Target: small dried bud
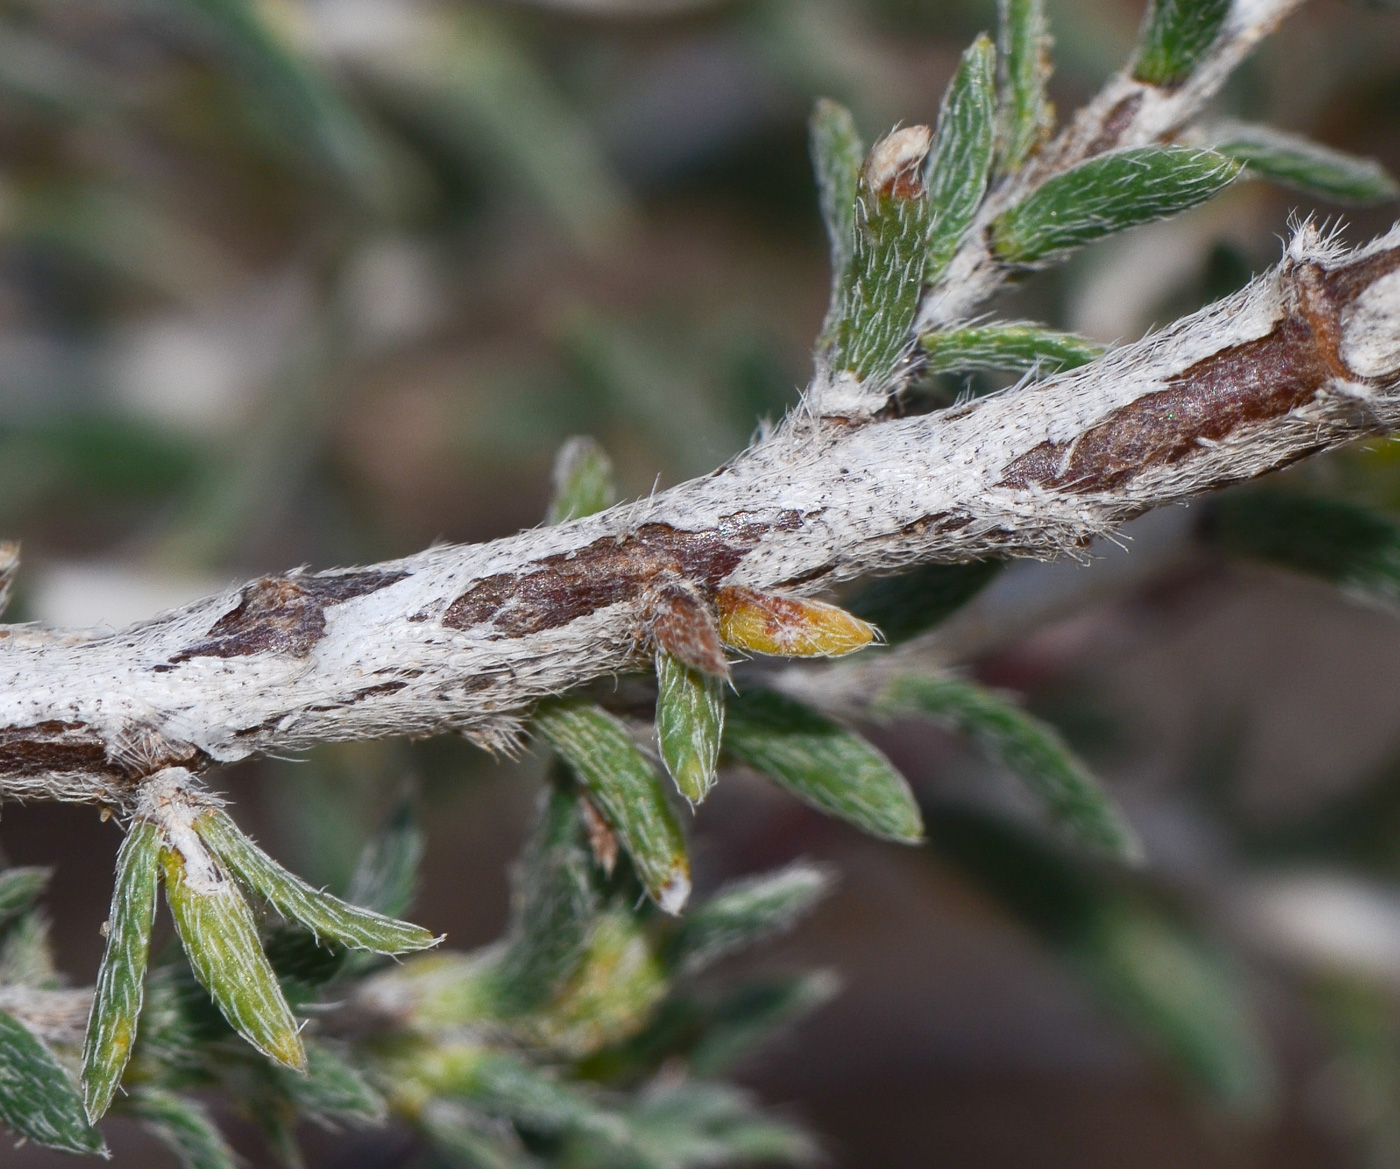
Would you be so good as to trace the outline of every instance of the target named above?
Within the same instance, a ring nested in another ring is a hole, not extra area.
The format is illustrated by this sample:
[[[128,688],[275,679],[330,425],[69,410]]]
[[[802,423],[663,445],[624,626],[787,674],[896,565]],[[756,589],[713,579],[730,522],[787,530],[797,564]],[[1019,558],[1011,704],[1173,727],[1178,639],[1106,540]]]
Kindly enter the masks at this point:
[[[932,130],[926,125],[915,125],[895,130],[875,144],[866,160],[863,176],[865,186],[877,196],[907,199],[918,198],[924,194],[923,165],[932,144]]]
[[[728,678],[729,670],[712,610],[694,586],[678,577],[665,582],[656,590],[651,619],[651,633],[659,647],[690,667],[712,675]]]
[[[585,828],[590,848],[595,860],[606,876],[610,877],[616,864],[619,846],[616,834],[590,799],[581,792],[578,797],[578,805]]]
[[[834,605],[792,597],[761,593],[742,587],[727,587],[719,590],[717,595],[720,635],[725,643],[736,648],[777,656],[840,656],[862,648],[876,639],[876,631],[873,626]]]

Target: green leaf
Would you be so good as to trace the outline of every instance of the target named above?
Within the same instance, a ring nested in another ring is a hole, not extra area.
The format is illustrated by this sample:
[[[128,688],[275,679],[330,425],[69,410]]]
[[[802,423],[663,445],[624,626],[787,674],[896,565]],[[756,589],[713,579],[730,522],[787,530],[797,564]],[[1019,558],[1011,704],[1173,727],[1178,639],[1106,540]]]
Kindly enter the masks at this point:
[[[659,753],[679,792],[693,805],[702,803],[715,781],[725,712],[725,681],[690,668],[668,653],[658,652],[655,657],[658,688],[655,723]]]
[[[240,74],[249,100],[269,112],[268,124],[284,135],[299,157],[306,156],[336,175],[348,189],[377,203],[387,199],[390,174],[378,144],[355,107],[319,67],[285,39],[259,6],[246,0],[168,0],[167,10],[190,20]]]
[[[855,207],[854,249],[839,295],[827,359],[833,371],[851,373],[861,382],[882,388],[911,349],[910,331],[922,292],[934,216],[923,185],[922,168],[930,141],[926,127],[907,127],[876,143],[861,175]]]
[[[1056,331],[1032,324],[996,323],[922,335],[919,341],[925,354],[923,368],[928,373],[955,372],[977,370],[1034,371],[1051,374],[1078,367],[1096,359],[1106,351],[1105,346],[1078,335]]]
[[[987,185],[995,149],[995,50],[989,38],[981,36],[968,48],[943,98],[939,120],[927,168],[928,199],[933,215],[929,244],[929,257],[923,280],[932,284],[948,265],[981,204]]]
[[[622,723],[595,705],[578,701],[549,701],[537,708],[534,726],[573,769],[630,856],[637,873],[652,900],[667,913],[678,914],[690,893],[690,868],[684,838],[654,767],[634,744]]]
[[[82,1082],[86,1114],[94,1124],[106,1113],[129,1059],[136,1037],[142,1007],[151,933],[154,925],[161,833],[150,820],[134,820],[117,856],[115,882],[107,925],[107,940],[91,1006],[83,1052]]]
[[[381,1125],[387,1117],[387,1106],[382,1096],[371,1086],[360,1072],[324,1042],[306,1042],[307,1070],[303,1076],[281,1067],[269,1068],[299,1118],[312,1118],[324,1124]]]
[[[949,807],[930,817],[929,837],[940,857],[952,862],[1066,960],[1115,1011],[1182,1074],[1227,1107],[1255,1115],[1266,1107],[1274,1087],[1273,1071],[1245,991],[1231,965],[1208,942],[1169,914],[1156,902],[997,817]]]
[[[297,1025],[260,942],[252,913],[237,885],[217,873],[207,855],[196,860],[202,870],[193,881],[189,878],[186,855],[166,846],[161,853],[167,899],[191,970],[231,1027],[258,1050],[275,1061],[298,1070],[305,1070],[306,1058]]]
[[[433,1099],[424,1109],[419,1119],[420,1125],[436,1149],[450,1164],[467,1169],[538,1169],[540,1162],[526,1152],[514,1130],[500,1125],[454,1101]]]
[[[999,104],[997,114],[997,174],[1008,174],[1017,171],[1053,129],[1054,111],[1046,96],[1046,85],[1051,71],[1050,50],[1052,42],[1048,32],[1043,0],[998,0],[999,28]]]
[[[391,916],[405,912],[416,896],[419,871],[424,849],[423,835],[417,824],[412,804],[405,800],[380,831],[365,844],[352,875],[347,896],[347,902]]]
[[[971,739],[979,748],[1022,780],[1066,830],[1087,846],[1126,860],[1136,860],[1142,855],[1135,834],[1107,795],[1052,727],[1034,718],[1013,701],[982,686],[956,677],[909,673],[891,680],[877,697],[871,708],[885,717],[924,716],[934,720]]]
[[[47,916],[37,910],[23,915],[6,928],[0,947],[0,985],[22,986],[44,988],[57,988],[63,984],[57,973],[49,937],[50,928]]]
[[[1324,580],[1352,594],[1392,605],[1400,605],[1400,526],[1381,513],[1347,502],[1280,491],[1253,490],[1222,495],[1213,501],[1201,530],[1206,541],[1227,554],[1256,560]]]
[[[1363,204],[1390,201],[1400,196],[1400,187],[1379,162],[1337,151],[1304,138],[1261,126],[1242,123],[1227,123],[1213,128],[1209,131],[1211,148],[1246,165],[1248,175],[1262,177],[1321,199],[1343,204]]]
[[[906,843],[917,843],[922,837],[922,817],[905,780],[879,751],[865,740],[800,703],[771,691],[753,690],[731,698],[723,743],[728,756],[770,776],[804,801],[829,814],[842,818],[875,836]]]
[[[1118,151],[1092,158],[1052,178],[992,223],[993,250],[1001,261],[1026,266],[1057,257],[1104,236],[1175,214],[1208,200],[1234,180],[1242,165],[1218,152],[1175,146],[1149,146]]]
[[[1154,0],[1146,18],[1133,68],[1133,77],[1137,80],[1160,86],[1174,86],[1188,79],[1216,39],[1230,8],[1231,0]]]
[[[21,1023],[10,1014],[0,1010],[0,1120],[15,1134],[43,1146],[81,1154],[106,1153],[100,1135],[86,1120],[81,1096],[49,1050]]]
[[[223,864],[287,918],[299,922],[317,935],[349,947],[382,954],[397,954],[430,948],[442,940],[424,928],[348,904],[313,887],[281,866],[253,843],[221,809],[210,809],[196,818],[195,829]]]
[[[832,296],[828,319],[823,328],[824,341],[837,320],[840,290],[844,287],[855,244],[855,207],[859,178],[865,150],[850,111],[839,103],[819,98],[809,122],[810,149],[817,180],[820,206],[829,242],[832,273]]]
[[[202,1105],[190,1098],[143,1086],[132,1091],[122,1105],[121,1111],[136,1118],[170,1149],[183,1169],[237,1169],[240,1162]]]
[[[695,1076],[713,1077],[724,1073],[769,1041],[777,1034],[831,1001],[839,991],[839,980],[829,972],[819,971],[790,977],[750,982],[731,992],[710,1012],[702,1035],[689,1051],[688,1062]]]
[[[553,474],[554,488],[545,523],[552,525],[601,512],[617,502],[612,463],[600,445],[588,436],[567,439],[556,457]]]
[[[30,909],[44,892],[52,873],[51,868],[35,867],[14,867],[0,871],[0,923],[6,922]]]
[[[834,881],[831,872],[799,861],[775,873],[730,882],[688,914],[667,947],[667,959],[683,973],[693,973],[775,934],[787,931],[829,892]]]
[[[888,644],[896,645],[936,626],[967,603],[994,579],[1004,565],[1001,560],[986,560],[962,564],[928,564],[894,576],[870,581],[845,602],[849,611],[879,627]]]
[[[584,959],[599,906],[592,876],[593,864],[584,835],[577,799],[571,783],[555,781],[546,786],[538,823],[516,873],[511,922],[506,945],[495,978],[502,1010],[513,1015],[538,1010],[552,999]]]

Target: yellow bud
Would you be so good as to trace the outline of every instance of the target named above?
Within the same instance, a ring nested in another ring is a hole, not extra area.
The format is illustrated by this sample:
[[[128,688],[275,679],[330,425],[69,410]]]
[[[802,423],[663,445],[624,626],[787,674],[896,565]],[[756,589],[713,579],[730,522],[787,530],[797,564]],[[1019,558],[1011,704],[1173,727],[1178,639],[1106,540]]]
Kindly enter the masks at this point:
[[[840,656],[862,648],[876,639],[877,631],[872,625],[831,604],[781,595],[760,593],[743,587],[719,588],[716,598],[721,639],[729,646],[757,653],[781,656]]]

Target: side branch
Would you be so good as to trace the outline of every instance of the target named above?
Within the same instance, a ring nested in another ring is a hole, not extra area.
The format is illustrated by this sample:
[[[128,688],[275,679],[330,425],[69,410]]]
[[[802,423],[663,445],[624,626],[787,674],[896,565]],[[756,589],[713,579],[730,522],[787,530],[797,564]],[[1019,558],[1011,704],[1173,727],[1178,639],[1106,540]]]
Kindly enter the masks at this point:
[[[1400,428],[1400,232],[1399,228],[1369,247],[1348,255],[1304,230],[1279,267],[1232,297],[1070,374],[926,416],[856,422],[796,412],[776,432],[722,469],[641,503],[483,545],[440,547],[372,568],[266,578],[111,635],[84,639],[13,626],[0,632],[0,796],[100,802],[130,810],[141,779],[171,765],[194,768],[323,741],[460,731],[491,747],[510,747],[538,698],[640,663],[663,601],[682,580],[708,604],[722,585],[807,594],[844,579],[925,561],[1065,554],[1146,509],[1258,475],[1358,437]]]

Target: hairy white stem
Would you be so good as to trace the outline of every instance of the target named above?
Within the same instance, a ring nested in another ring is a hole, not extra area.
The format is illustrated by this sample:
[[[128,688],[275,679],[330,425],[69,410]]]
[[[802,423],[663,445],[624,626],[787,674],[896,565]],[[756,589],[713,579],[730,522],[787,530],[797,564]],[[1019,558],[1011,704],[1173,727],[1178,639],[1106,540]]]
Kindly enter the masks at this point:
[[[0,636],[0,796],[100,801],[131,809],[140,781],[168,767],[192,768],[334,740],[460,731],[491,747],[511,747],[535,699],[643,662],[658,595],[679,576],[708,598],[722,584],[806,594],[843,579],[929,560],[1061,555],[1152,507],[1257,475],[1353,438],[1400,427],[1400,233],[1400,227],[1369,247],[1348,255],[1304,229],[1279,267],[1230,298],[1067,375],[929,415],[858,423],[797,412],[770,436],[720,470],[639,503],[483,545],[440,547],[368,569],[266,578],[110,635],[85,641]]]

